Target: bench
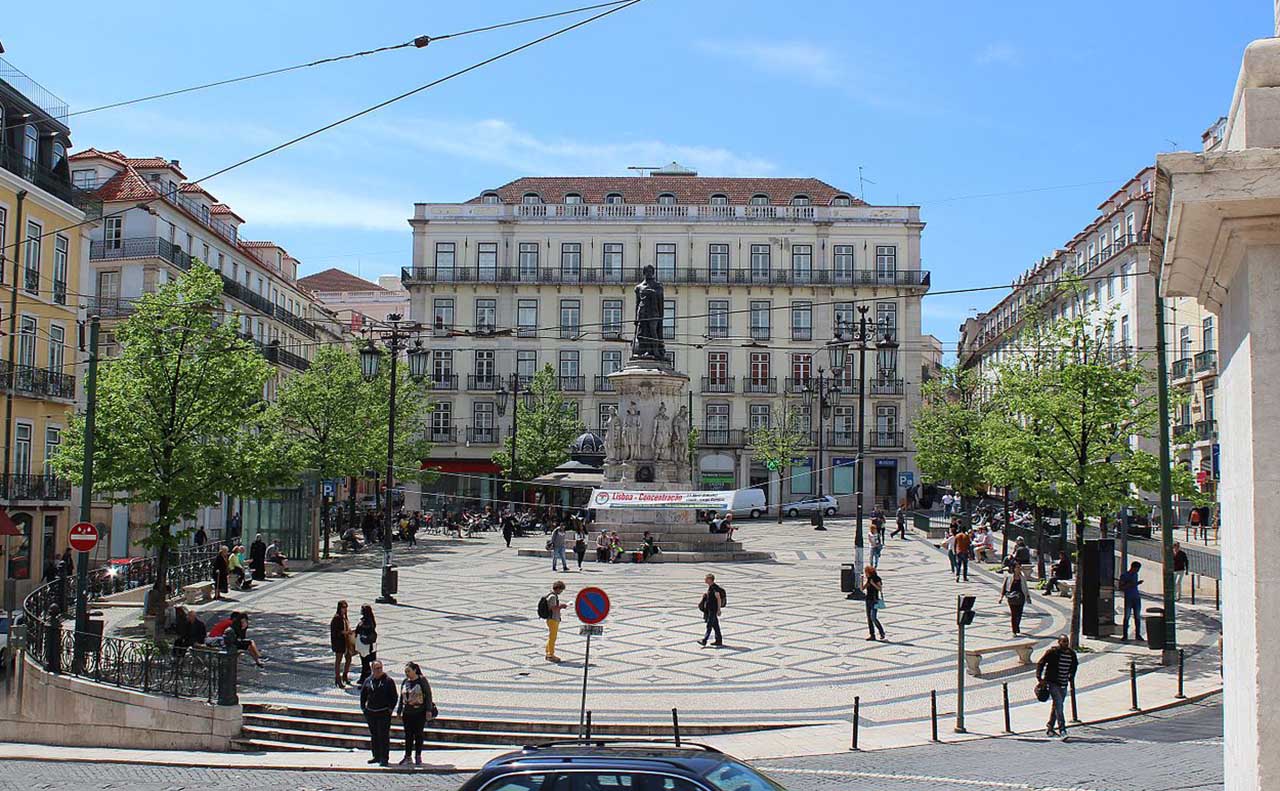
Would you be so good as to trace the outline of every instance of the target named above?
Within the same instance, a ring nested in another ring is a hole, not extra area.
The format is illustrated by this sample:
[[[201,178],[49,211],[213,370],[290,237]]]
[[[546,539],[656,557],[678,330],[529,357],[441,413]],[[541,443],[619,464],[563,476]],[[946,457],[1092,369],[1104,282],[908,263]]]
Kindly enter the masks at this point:
[[[1001,653],[1008,651],[1016,652],[1021,665],[1031,664],[1031,655],[1035,645],[1035,641],[1021,641],[1017,642],[969,649],[965,650],[965,661],[969,674],[981,678],[980,665],[983,657],[988,654]]]
[[[186,585],[181,588],[185,604],[192,605],[210,601],[213,597],[214,585],[212,581],[203,581]]]

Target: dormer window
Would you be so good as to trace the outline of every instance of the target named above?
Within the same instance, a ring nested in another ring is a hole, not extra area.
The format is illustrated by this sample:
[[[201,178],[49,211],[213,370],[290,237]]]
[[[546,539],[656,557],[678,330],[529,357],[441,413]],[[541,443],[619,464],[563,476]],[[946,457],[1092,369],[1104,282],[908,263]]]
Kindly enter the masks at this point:
[[[762,194],[755,194],[750,199],[750,205],[759,206],[770,205],[770,199],[768,195]]]
[[[501,204],[500,196],[496,193],[485,193],[482,197],[482,204],[492,205]]]
[[[533,192],[523,194],[522,203],[526,205],[541,204],[542,200],[538,194]]]
[[[620,205],[625,203],[624,199],[622,195],[618,193],[609,193],[605,198],[605,203],[611,205]]]
[[[728,205],[729,201],[727,196],[723,194],[715,194],[711,196],[709,201],[710,205]]]
[[[791,205],[796,206],[810,206],[810,200],[808,196],[802,195],[796,195],[791,200]]]
[[[657,201],[659,205],[676,205],[676,195],[669,193],[664,193],[659,195]]]
[[[575,205],[584,203],[581,195],[577,193],[569,193],[564,196],[564,203],[570,205]]]
[[[832,206],[851,206],[851,200],[849,196],[845,195],[837,195],[832,200]]]

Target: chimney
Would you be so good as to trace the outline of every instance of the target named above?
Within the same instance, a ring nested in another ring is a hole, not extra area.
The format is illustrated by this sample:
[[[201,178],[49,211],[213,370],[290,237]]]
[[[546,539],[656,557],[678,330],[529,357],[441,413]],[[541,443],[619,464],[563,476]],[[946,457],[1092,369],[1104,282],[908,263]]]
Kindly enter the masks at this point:
[[[179,160],[175,159],[171,159],[173,160],[169,160],[169,164],[176,169],[180,169],[180,165]]]

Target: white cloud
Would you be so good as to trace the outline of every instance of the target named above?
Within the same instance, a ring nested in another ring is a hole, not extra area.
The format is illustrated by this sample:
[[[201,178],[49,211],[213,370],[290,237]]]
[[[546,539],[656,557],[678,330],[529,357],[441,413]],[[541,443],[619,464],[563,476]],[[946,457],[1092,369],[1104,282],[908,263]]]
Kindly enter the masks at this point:
[[[365,230],[407,232],[407,221],[412,209],[412,201],[372,195],[362,195],[350,190],[339,191],[328,187],[311,186],[286,179],[229,178],[226,182],[211,183],[211,189],[238,213],[249,220],[248,233],[252,236],[252,228],[261,225],[301,227],[351,228]]]
[[[796,77],[823,84],[834,82],[845,71],[839,59],[829,50],[819,45],[801,41],[749,41],[704,40],[697,42],[696,47],[704,53],[746,62],[749,66],[764,72]]]
[[[1020,51],[1012,45],[1004,42],[995,42],[989,44],[975,55],[975,61],[981,65],[1014,65],[1020,61]]]
[[[530,175],[566,174],[573,175],[625,173],[628,165],[663,165],[673,160],[706,174],[729,176],[764,175],[776,170],[774,163],[761,158],[739,154],[723,148],[673,143],[657,140],[595,141],[542,137],[519,129],[507,121],[496,119],[465,121],[418,119],[408,121],[374,122],[368,125],[373,131],[429,152],[501,166]]]

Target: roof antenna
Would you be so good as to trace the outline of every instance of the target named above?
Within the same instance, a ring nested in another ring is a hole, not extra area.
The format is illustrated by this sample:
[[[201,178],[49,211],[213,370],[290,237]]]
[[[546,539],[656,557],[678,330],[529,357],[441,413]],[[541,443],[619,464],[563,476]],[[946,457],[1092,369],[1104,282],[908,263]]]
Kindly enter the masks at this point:
[[[628,166],[627,169],[633,171],[637,171],[638,175],[643,176],[649,176],[651,171],[659,170],[663,166]]]
[[[860,200],[865,201],[865,194],[864,183],[877,184],[874,181],[864,178],[863,173],[863,167],[859,164],[858,171]]]

